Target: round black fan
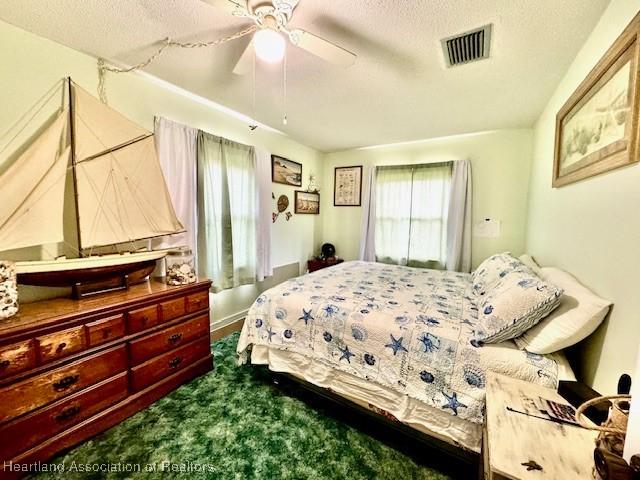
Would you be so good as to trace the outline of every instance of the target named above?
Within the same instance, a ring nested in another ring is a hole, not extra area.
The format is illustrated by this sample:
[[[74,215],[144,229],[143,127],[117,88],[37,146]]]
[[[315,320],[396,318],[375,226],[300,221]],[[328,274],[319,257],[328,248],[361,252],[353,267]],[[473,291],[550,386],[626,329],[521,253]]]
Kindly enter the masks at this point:
[[[334,245],[330,243],[324,243],[321,248],[322,258],[326,259],[335,257],[336,250]]]

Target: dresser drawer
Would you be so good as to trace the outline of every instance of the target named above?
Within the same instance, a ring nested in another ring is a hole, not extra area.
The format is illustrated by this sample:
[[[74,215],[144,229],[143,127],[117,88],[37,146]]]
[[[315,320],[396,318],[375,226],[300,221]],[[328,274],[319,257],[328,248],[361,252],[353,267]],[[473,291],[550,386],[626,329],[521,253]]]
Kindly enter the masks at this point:
[[[65,357],[71,354],[82,350],[86,348],[85,340],[85,334],[84,325],[72,328],[36,338],[38,339],[40,358],[41,363],[45,363]]]
[[[205,315],[171,327],[155,333],[146,336],[130,343],[130,355],[132,365],[137,365],[153,357],[187,343],[199,337],[209,335],[209,316]]]
[[[124,315],[118,315],[93,322],[86,325],[88,341],[90,348],[124,336],[125,334]]]
[[[6,346],[0,348],[0,379],[33,368],[36,364],[36,350],[33,340],[26,341]]]
[[[127,369],[127,362],[126,347],[122,345],[47,372],[0,389],[0,423],[36,409],[42,406],[122,372]]]
[[[158,309],[158,305],[151,306],[129,311],[127,315],[128,319],[128,329],[130,333],[141,331],[153,327],[159,323]]]
[[[187,313],[191,313],[209,308],[209,295],[208,291],[204,291],[198,293],[192,294],[186,297],[186,309]]]
[[[165,302],[161,303],[160,306],[161,318],[163,322],[165,322],[179,317],[185,315],[185,297],[180,297],[180,298]]]
[[[142,390],[147,387],[188,366],[196,361],[210,355],[210,341],[208,335],[174,350],[168,352],[132,369],[131,374],[131,387],[134,392]]]
[[[0,442],[0,459],[9,459],[48,438],[92,416],[124,399],[127,395],[128,384],[126,371],[103,382],[76,393],[49,406],[17,419],[0,428],[0,438],[10,438],[12,442]]]

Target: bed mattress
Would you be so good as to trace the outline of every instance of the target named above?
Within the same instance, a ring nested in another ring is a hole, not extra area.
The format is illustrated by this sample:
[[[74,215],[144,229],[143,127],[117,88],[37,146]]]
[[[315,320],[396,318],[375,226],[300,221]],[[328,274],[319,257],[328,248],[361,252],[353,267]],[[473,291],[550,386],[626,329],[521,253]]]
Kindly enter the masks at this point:
[[[462,419],[443,410],[432,407],[397,391],[332,368],[323,363],[315,362],[310,358],[295,353],[256,344],[251,351],[251,364],[266,365],[271,371],[290,374],[299,379],[327,389],[363,407],[401,422],[423,433],[469,451],[480,453],[482,432],[482,425]],[[560,352],[552,355],[558,366],[559,380],[576,380],[565,355]],[[516,345],[511,342],[502,345],[502,349],[517,350]]]
[[[432,421],[449,429],[458,427],[475,432],[461,445],[474,446],[484,417],[485,374],[490,370],[549,387],[556,387],[560,370],[556,358],[532,354],[517,349],[512,342],[482,346],[473,341],[477,318],[477,310],[470,275],[365,262],[346,262],[339,265],[287,281],[262,294],[249,310],[238,344],[238,353],[246,360],[248,346],[254,346],[252,361],[280,368],[284,366],[284,353],[292,354],[295,365],[313,365],[314,379],[291,366],[287,372],[300,375],[321,387],[323,377],[367,387],[343,392],[347,396],[363,390],[382,392],[400,406],[387,410],[380,399],[368,403],[391,412],[402,421],[411,421],[407,412],[430,406]]]

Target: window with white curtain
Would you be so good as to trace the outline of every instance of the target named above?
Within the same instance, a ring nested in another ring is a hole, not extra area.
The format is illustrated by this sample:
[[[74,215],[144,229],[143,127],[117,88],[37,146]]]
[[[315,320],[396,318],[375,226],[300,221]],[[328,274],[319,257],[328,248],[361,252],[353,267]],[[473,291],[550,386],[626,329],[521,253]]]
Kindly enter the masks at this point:
[[[378,167],[376,178],[376,209],[375,242],[376,260],[379,262],[427,268],[444,268],[446,263],[447,239],[447,225],[452,172],[452,162],[444,163]]]
[[[212,279],[214,292],[256,282],[257,273],[257,257],[256,253],[259,207],[256,176],[255,148],[199,131],[198,140],[198,251],[199,273]]]

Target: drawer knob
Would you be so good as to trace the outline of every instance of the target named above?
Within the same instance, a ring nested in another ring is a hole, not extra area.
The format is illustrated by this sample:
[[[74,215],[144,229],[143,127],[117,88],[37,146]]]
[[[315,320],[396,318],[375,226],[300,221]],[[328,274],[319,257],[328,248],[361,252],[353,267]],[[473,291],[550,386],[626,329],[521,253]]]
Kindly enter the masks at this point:
[[[172,369],[175,369],[179,367],[183,360],[182,357],[179,356],[172,359],[168,362],[168,366]]]
[[[68,408],[63,411],[58,415],[55,418],[56,421],[60,423],[65,422],[70,420],[79,414],[81,410],[79,406],[75,406]]]
[[[141,320],[142,324],[146,326],[146,325],[148,321],[148,316],[144,315],[141,318]]]
[[[67,389],[79,381],[80,375],[70,375],[53,384],[54,390],[59,392]]]
[[[56,349],[56,353],[61,353],[67,345],[65,342],[63,342],[59,344]]]
[[[172,334],[168,339],[168,341],[171,345],[175,345],[181,341],[183,335],[181,334],[183,333]]]
[[[102,333],[103,339],[108,339],[111,334],[111,329],[109,328],[105,328]]]
[[[4,360],[0,361],[0,370],[4,370],[8,368],[9,367],[11,363],[10,360]]]

